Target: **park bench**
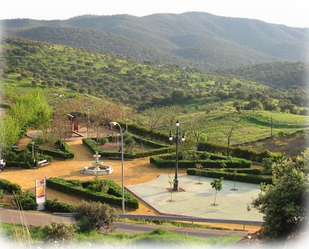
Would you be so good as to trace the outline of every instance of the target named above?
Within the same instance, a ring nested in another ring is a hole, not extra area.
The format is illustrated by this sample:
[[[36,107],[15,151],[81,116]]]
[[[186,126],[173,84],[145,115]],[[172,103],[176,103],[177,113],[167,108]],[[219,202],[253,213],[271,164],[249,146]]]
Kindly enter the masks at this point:
[[[48,165],[50,162],[45,159],[43,160],[42,160],[38,162],[38,166],[40,166],[40,167]]]

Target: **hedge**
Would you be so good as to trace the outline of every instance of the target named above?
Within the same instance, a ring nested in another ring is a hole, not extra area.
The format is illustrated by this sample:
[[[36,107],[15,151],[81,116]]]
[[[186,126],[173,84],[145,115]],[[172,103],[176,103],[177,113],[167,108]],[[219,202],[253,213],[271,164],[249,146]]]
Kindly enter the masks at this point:
[[[0,189],[7,190],[10,192],[17,191],[21,191],[21,186],[18,184],[12,183],[9,181],[4,179],[0,179]]]
[[[6,162],[5,168],[6,167],[18,167],[22,168],[29,169],[31,168],[31,164],[28,162],[22,162],[12,161],[10,162]]]
[[[151,137],[156,140],[168,143],[169,142],[169,138],[167,133],[165,133],[157,131],[153,131],[153,132],[149,129],[139,125],[135,123],[129,123],[128,125],[128,129],[130,133],[132,133],[145,137]],[[125,125],[125,123],[121,122],[118,123],[124,127]]]
[[[65,159],[70,159],[74,158],[74,154],[73,152],[67,143],[62,141],[58,141],[56,144],[60,145],[60,149],[54,149],[44,148],[37,145],[34,145],[35,150],[37,150],[43,153],[44,154],[60,158]],[[30,142],[27,146],[27,147],[30,151],[32,148],[32,146]]]
[[[232,147],[230,149],[230,156],[241,158],[253,161],[262,162],[263,158],[271,157],[271,153],[268,150],[258,151],[250,148]],[[227,152],[227,147],[221,144],[214,143],[208,142],[200,142],[198,149],[200,151],[205,151],[215,153],[219,153],[226,154]]]
[[[267,184],[272,184],[272,178],[265,178],[259,175],[248,174],[242,173],[237,173],[236,176],[236,181],[250,183],[259,184],[263,182]],[[208,177],[218,178],[222,177],[226,180],[233,180],[235,179],[235,175],[236,174],[227,172],[216,170],[202,170],[201,172],[201,176]],[[187,174],[190,175],[198,175],[198,170],[195,168],[190,168],[188,169],[187,170]]]
[[[3,108],[10,108],[12,106],[8,105],[10,104],[0,103],[0,107]]]
[[[73,213],[74,211],[74,206],[64,202],[61,202],[56,199],[52,200],[47,200],[45,204],[45,209],[51,212],[58,212],[69,213]]]
[[[222,163],[223,165],[224,163],[227,168],[250,168],[251,166],[251,161],[250,161],[243,159],[230,157],[226,157],[218,155],[211,154],[210,158],[201,160],[202,159],[192,160],[179,160],[178,163],[178,167],[181,168],[191,168],[195,167],[196,164],[202,164],[204,168],[222,168]],[[174,154],[168,154],[166,155],[158,156],[150,158],[150,163],[154,164],[155,165],[159,168],[168,168],[175,167],[175,163]],[[210,155],[206,151],[205,155]]]
[[[152,146],[156,148],[156,149],[151,150],[147,151],[134,152],[128,153],[124,152],[124,158],[131,159],[144,157],[162,154],[171,152],[174,148],[174,147],[166,145],[164,145],[151,141],[142,138],[134,135],[132,135],[133,137],[136,141],[144,143],[146,145]],[[83,144],[87,147],[94,153],[98,152],[102,157],[110,157],[112,156],[121,158],[121,152],[113,151],[102,151],[97,145],[95,141],[95,138],[90,138],[86,139],[83,139]]]
[[[110,180],[106,180],[109,186],[109,190],[105,193],[99,192],[84,188],[90,181],[83,182],[81,181],[71,181],[60,178],[50,178],[46,180],[47,184],[47,187],[69,194],[71,194],[82,197],[86,199],[94,201],[98,201],[121,207],[122,205],[121,191],[121,187],[112,181]],[[139,201],[126,191],[125,192],[125,204],[127,208],[137,209],[139,206]],[[79,183],[81,184],[74,184]]]

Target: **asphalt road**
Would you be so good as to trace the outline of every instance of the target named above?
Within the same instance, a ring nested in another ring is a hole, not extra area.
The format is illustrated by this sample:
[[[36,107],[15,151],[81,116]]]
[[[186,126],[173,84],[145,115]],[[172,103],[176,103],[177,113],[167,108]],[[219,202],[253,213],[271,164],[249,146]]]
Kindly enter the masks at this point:
[[[132,234],[136,233],[153,231],[158,228],[161,228],[170,231],[185,235],[197,236],[206,238],[210,237],[233,236],[237,236],[244,237],[249,233],[244,231],[220,230],[208,229],[190,228],[180,227],[166,226],[147,224],[138,224],[121,222],[117,222],[115,232],[120,232]],[[19,211],[12,209],[8,209],[0,208],[0,221],[4,222],[13,223],[21,223],[25,220],[27,225],[32,225],[37,226],[44,225],[52,221],[65,221],[72,222],[72,220],[68,217],[57,216],[49,213],[44,212],[32,211],[24,211],[22,216]]]

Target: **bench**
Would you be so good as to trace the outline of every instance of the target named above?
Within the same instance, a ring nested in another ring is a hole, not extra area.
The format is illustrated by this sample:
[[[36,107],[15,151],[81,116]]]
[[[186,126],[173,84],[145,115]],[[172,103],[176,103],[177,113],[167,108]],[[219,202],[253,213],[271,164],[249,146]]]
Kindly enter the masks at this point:
[[[50,162],[45,159],[43,160],[42,160],[38,162],[38,166],[40,166],[40,167],[48,165]]]

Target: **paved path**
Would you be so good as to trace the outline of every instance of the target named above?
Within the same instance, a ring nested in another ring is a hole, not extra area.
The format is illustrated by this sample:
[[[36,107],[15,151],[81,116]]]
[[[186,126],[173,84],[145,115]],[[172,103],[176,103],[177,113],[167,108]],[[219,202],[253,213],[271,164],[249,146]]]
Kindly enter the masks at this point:
[[[138,224],[121,222],[117,222],[115,233],[126,233],[133,234],[143,232],[149,232],[159,228],[175,232],[180,234],[187,235],[202,237],[207,238],[207,237],[236,236],[245,237],[249,232],[242,231],[222,230],[204,229],[192,228],[178,227],[164,226],[148,224]],[[31,211],[24,211],[23,215],[27,225],[31,225],[40,226],[44,225],[54,220],[61,221],[65,221],[72,222],[70,218],[58,216],[51,214],[43,212]],[[13,223],[21,223],[21,216],[19,211],[11,209],[6,209],[0,208],[0,221],[4,222]]]
[[[176,192],[172,194],[173,201],[171,203],[171,194],[167,187],[169,187],[168,183],[169,179],[167,175],[162,174],[159,178],[145,183],[127,186],[128,189],[151,206],[162,214],[171,215],[177,215],[217,219],[253,221],[262,221],[264,216],[255,209],[247,210],[247,205],[251,203],[253,199],[257,197],[260,192],[259,184],[253,184],[238,182],[236,184],[237,191],[230,190],[234,187],[234,181],[223,180],[223,186],[222,190],[218,192],[216,201],[217,205],[213,207],[215,192],[210,183],[214,180],[214,178],[206,177],[201,177],[200,181],[203,184],[197,184],[198,180],[198,176],[184,175],[179,175],[179,185],[183,191]]]

